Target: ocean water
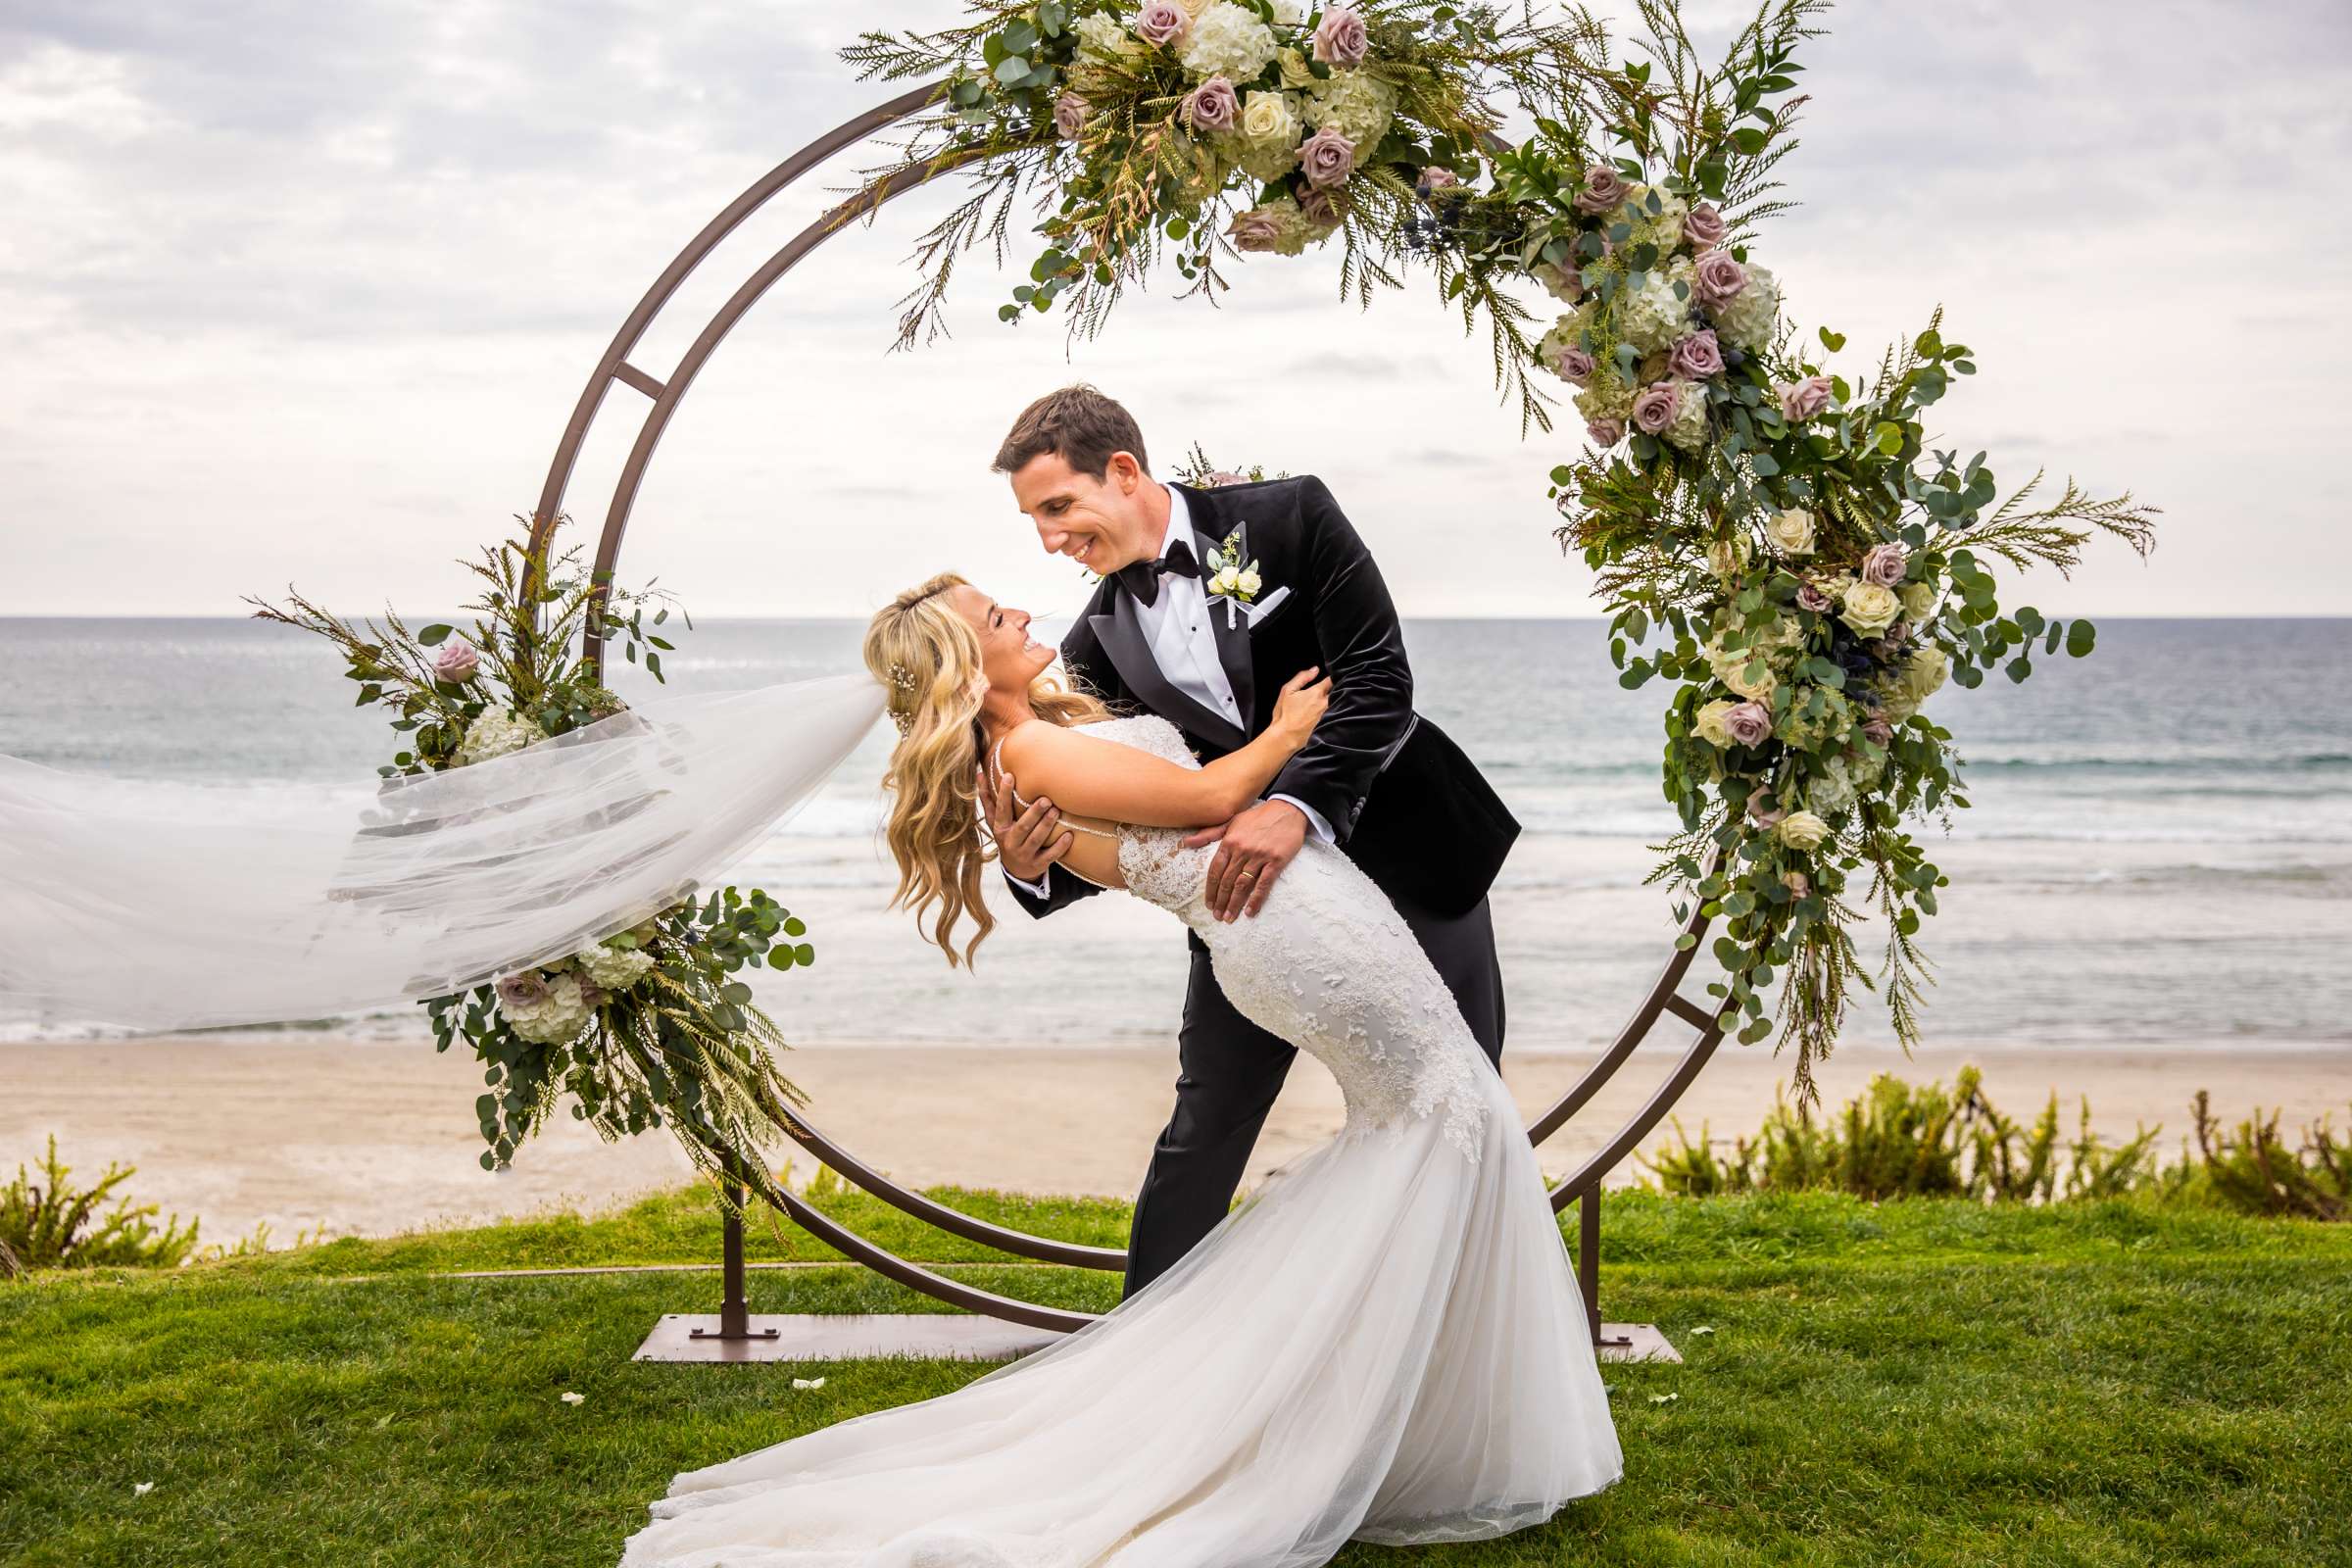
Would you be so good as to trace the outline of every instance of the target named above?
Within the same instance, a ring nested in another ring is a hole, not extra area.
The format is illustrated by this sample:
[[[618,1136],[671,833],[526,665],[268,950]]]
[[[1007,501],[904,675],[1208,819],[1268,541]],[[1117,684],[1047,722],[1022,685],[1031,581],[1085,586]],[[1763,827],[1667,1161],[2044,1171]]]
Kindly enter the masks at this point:
[[[1936,977],[1923,1013],[1929,1043],[1989,1048],[2082,1044],[2339,1046],[2352,1031],[2352,619],[2105,619],[2092,657],[2041,659],[2031,681],[1939,692],[1930,711],[1955,734],[1972,808],[1917,831],[1954,882],[1923,936]],[[1662,689],[1624,692],[1609,668],[1599,620],[1407,622],[1418,703],[1475,757],[1527,827],[1494,892],[1514,1050],[1587,1046],[1611,1039],[1668,953],[1676,914],[1662,887],[1644,886],[1653,843],[1676,826],[1656,781]],[[952,970],[886,903],[895,877],[876,836],[884,725],[822,792],[735,870],[734,881],[763,886],[808,920],[820,959],[809,971],[763,979],[761,999],[801,1042],[1131,1043],[1171,1039],[1185,973],[1182,934],[1162,912],[1111,897],[1034,922],[1007,899],[975,971]],[[251,619],[0,619],[0,751],[53,767],[196,779],[364,777],[394,749],[377,710],[357,710],[330,649],[305,634]],[[848,621],[700,622],[665,662],[671,690],[738,688],[856,667],[858,624]],[[423,1036],[418,1014],[302,1025],[390,1039]],[[1889,1043],[1883,1007],[1867,994],[1854,1006],[1848,1040]],[[0,1020],[0,1038],[76,1036],[70,1022]],[[658,705],[662,688],[625,666],[615,682],[632,701]],[[1875,968],[1884,935],[1865,930],[1862,957]],[[1686,987],[1699,999],[1706,960]]]

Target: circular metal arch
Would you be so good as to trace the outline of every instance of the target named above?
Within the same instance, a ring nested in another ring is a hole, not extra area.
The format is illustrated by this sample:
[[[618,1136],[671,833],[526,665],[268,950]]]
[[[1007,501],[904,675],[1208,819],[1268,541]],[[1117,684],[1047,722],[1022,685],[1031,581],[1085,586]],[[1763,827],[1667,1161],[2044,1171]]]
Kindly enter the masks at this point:
[[[653,456],[685,392],[733,326],[793,266],[852,221],[956,166],[943,158],[896,179],[876,179],[809,223],[758,268],[712,316],[666,377],[656,377],[627,359],[677,289],[721,241],[764,204],[827,159],[925,108],[946,86],[935,81],[903,93],[835,127],[776,166],[711,220],[660,274],[622,323],[586,382],[555,453],[533,515],[533,546],[543,546],[556,526],[585,438],[615,382],[651,400],[610,500],[595,559],[596,580],[610,583],[631,514]],[[1532,1143],[1543,1144],[1610,1082],[1644,1038],[1669,1012],[1696,1032],[1675,1066],[1616,1135],[1550,1192],[1555,1213],[1583,1199],[1579,1270],[1590,1319],[1597,1335],[1597,1197],[1602,1179],[1661,1123],[1720,1045],[1725,1028],[1710,1008],[1690,1002],[1678,991],[1709,922],[1702,904],[1684,924],[1677,947],[1622,1030],[1597,1061],[1528,1128]],[[789,1131],[799,1144],[848,1181],[940,1230],[1028,1260],[1116,1272],[1125,1267],[1125,1251],[1071,1244],[980,1220],[901,1186],[801,1118]],[[785,1210],[796,1222],[857,1261],[952,1305],[1038,1328],[1071,1330],[1092,1317],[999,1296],[932,1272],[849,1230],[785,1191]],[[601,665],[602,642],[591,636],[583,652]]]

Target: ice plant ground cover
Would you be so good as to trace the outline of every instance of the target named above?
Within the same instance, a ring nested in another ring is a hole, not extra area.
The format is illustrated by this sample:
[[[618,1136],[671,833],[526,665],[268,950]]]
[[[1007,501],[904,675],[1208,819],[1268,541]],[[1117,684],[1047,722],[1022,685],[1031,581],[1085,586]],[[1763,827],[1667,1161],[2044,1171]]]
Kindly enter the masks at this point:
[[[1531,1533],[1485,1544],[1343,1552],[1344,1568],[1548,1568],[1552,1565],[2236,1563],[2318,1568],[2352,1558],[2352,1489],[2340,1457],[2352,1418],[2352,1228],[2116,1200],[2033,1206],[1814,1194],[1690,1200],[1612,1192],[1602,1232],[1608,1315],[1661,1325],[1687,1362],[1603,1367],[1629,1464],[1624,1482]],[[318,1247],[175,1271],[49,1272],[0,1295],[0,1561],[35,1568],[310,1568],[327,1554],[388,1568],[609,1563],[672,1474],[859,1414],[954,1390],[981,1368],[902,1360],[734,1367],[636,1364],[629,1353],[660,1313],[712,1308],[714,1273],[458,1279],[458,1269],[709,1261],[719,1242],[708,1196],[690,1189],[597,1219],[565,1217]],[[986,1287],[1091,1309],[1111,1304],[1115,1275],[1001,1265],[859,1194],[818,1199],[842,1222]],[[937,1309],[785,1228],[788,1253],[755,1223],[752,1257],[808,1265],[751,1274],[758,1312]],[[934,1196],[995,1221],[1099,1246],[1125,1238],[1125,1203],[940,1191]]]
[[[1833,362],[1846,340],[1825,323],[1801,334],[1758,233],[1788,203],[1777,171],[1796,145],[1801,46],[1819,34],[1828,0],[1766,0],[1714,63],[1701,62],[1675,0],[1642,0],[1631,59],[1588,11],[1386,0],[1311,5],[1301,0],[970,0],[958,24],[931,32],[868,33],[843,53],[867,75],[940,83],[876,181],[952,172],[978,185],[921,239],[899,345],[934,334],[957,256],[985,238],[1003,255],[1023,196],[1041,248],[1001,318],[1065,311],[1072,334],[1100,332],[1120,295],[1171,260],[1188,294],[1213,300],[1243,256],[1305,256],[1336,240],[1341,289],[1366,303],[1419,269],[1470,330],[1485,322],[1498,383],[1521,410],[1521,431],[1553,432],[1551,377],[1570,390],[1584,439],[1547,466],[1558,540],[1594,570],[1614,663],[1628,687],[1669,681],[1660,787],[1680,818],[1652,877],[1717,916],[1715,1006],[1744,1043],[1779,1033],[1803,1100],[1859,986],[1881,992],[1899,1040],[1914,1043],[1927,962],[1915,939],[1947,880],[1906,825],[1968,806],[1953,737],[1924,710],[1942,683],[2029,678],[2039,656],[2092,652],[2092,623],[2001,605],[1994,567],[2074,566],[2100,531],[2143,555],[2153,546],[2155,509],[2032,478],[2003,497],[1986,453],[1937,445],[1931,411],[1978,363],[1935,313],[1865,374]],[[1874,975],[1852,933],[1875,910],[1888,942]],[[1532,117],[1536,133],[1515,146],[1499,136],[1506,102]]]
[[[685,888],[634,926],[575,952],[517,968],[468,992],[424,1001],[439,1051],[463,1038],[484,1067],[485,1091],[475,1102],[485,1170],[503,1167],[563,1099],[608,1141],[666,1125],[731,1206],[734,1179],[765,1184],[766,1157],[802,1096],[774,1063],[786,1041],[772,1019],[754,1004],[743,969],[791,969],[814,961],[804,923],[761,890]],[[661,680],[668,595],[619,589],[581,570],[577,547],[557,553],[553,528],[534,547],[524,518],[520,533],[464,564],[482,585],[467,632],[440,622],[411,630],[396,613],[355,624],[291,592],[284,607],[254,599],[258,616],[322,635],[340,650],[362,705],[390,710],[398,751],[378,771],[388,780],[475,765],[609,718],[625,710],[583,651],[587,631]]]

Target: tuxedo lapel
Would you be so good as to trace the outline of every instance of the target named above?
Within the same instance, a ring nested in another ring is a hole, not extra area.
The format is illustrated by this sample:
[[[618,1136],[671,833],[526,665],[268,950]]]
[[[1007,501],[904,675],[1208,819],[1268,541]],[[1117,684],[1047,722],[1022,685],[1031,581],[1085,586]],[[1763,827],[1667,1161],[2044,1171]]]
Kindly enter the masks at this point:
[[[1184,694],[1167,679],[1154,661],[1128,594],[1113,590],[1107,611],[1090,615],[1088,623],[1129,691],[1147,708],[1186,729],[1235,750],[1248,742],[1249,734],[1223,715]]]
[[[1247,612],[1231,604],[1211,601],[1206,608],[1211,623],[1218,657],[1239,708],[1244,737],[1255,730],[1255,684],[1250,635],[1250,620]],[[1221,548],[1226,536],[1238,528],[1242,531],[1240,560],[1245,563],[1251,559],[1249,546],[1250,525],[1246,520],[1227,516],[1223,506],[1212,498],[1215,492],[1182,485],[1199,557],[1205,564],[1208,549]]]

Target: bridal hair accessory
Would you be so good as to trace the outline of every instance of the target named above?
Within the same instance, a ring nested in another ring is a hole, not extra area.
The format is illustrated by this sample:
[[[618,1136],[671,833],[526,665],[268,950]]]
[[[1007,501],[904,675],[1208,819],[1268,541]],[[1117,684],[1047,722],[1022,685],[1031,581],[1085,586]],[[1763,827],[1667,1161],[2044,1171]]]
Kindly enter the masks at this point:
[[[889,669],[889,683],[895,693],[910,702],[915,688],[914,675],[902,663],[894,662]],[[905,737],[910,734],[912,723],[911,707],[903,708],[895,697],[889,705],[890,714],[900,734]]]

